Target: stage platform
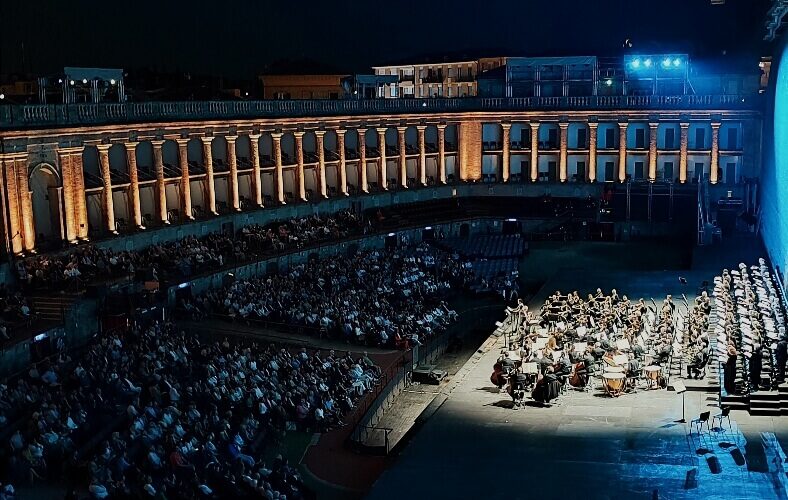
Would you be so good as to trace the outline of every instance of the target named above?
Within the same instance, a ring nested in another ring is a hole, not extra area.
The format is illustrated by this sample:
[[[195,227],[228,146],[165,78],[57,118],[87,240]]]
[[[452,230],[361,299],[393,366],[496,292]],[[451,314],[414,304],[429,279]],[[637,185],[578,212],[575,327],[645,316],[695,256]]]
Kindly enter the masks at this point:
[[[387,469],[373,487],[368,499],[390,499],[412,496],[435,499],[476,498],[610,498],[680,498],[788,498],[784,448],[788,450],[788,419],[733,412],[731,430],[704,432],[700,437],[689,434],[690,426],[675,421],[682,418],[682,398],[687,422],[704,412],[719,413],[717,387],[706,381],[685,381],[689,389],[683,396],[667,390],[642,390],[613,399],[604,394],[597,381],[592,392],[568,391],[553,407],[540,407],[534,401],[515,411],[507,394],[499,392],[488,380],[503,344],[503,338],[490,337],[480,352],[474,355],[439,399],[442,403],[423,423],[392,466]],[[600,286],[607,293],[613,288],[633,299],[653,297],[658,303],[669,292],[677,299],[683,292],[691,304],[703,280],[712,281],[713,270],[645,271],[578,270],[564,267],[556,272],[529,303],[532,310],[540,306],[545,297],[556,290],[590,293]],[[679,282],[679,275],[687,279],[686,285]]]
[[[511,399],[491,385],[488,377],[504,340],[497,340],[468,368],[468,372],[441,406],[412,439],[395,464],[382,475],[368,497],[372,499],[390,499],[416,495],[420,498],[671,498],[787,498],[784,444],[788,438],[788,423],[782,419],[735,414],[732,429],[689,436],[689,425],[674,422],[682,417],[682,396],[666,390],[642,391],[612,399],[597,389],[590,392],[568,392],[553,407],[538,407],[534,402],[518,410],[511,409]],[[684,393],[687,422],[703,411],[718,412],[713,394],[698,389]]]

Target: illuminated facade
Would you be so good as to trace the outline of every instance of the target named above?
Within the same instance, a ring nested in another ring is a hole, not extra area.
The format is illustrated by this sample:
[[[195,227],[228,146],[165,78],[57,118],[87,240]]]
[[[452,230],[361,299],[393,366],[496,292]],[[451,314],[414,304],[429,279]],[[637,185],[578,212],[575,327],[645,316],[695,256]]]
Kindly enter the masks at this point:
[[[19,254],[95,238],[273,206],[384,191],[411,190],[452,183],[518,184],[534,194],[547,192],[557,184],[576,185],[579,194],[600,195],[604,183],[667,183],[679,189],[693,189],[704,180],[736,190],[743,178],[758,177],[760,161],[760,113],[752,96],[615,96],[460,99],[321,101],[268,101],[0,106],[3,230],[7,252]]]

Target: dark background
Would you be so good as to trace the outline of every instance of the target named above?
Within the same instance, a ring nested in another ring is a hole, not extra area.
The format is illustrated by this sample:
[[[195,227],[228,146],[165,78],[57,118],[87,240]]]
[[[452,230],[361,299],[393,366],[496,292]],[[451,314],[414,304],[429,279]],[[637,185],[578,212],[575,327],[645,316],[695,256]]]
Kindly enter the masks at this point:
[[[366,72],[370,66],[402,61],[494,55],[621,55],[624,39],[632,38],[634,52],[687,52],[695,58],[714,56],[732,58],[743,55],[758,56],[767,49],[762,40],[764,15],[769,5],[768,0],[729,0],[722,6],[710,6],[710,0],[411,0],[381,1],[361,0],[329,1],[235,0],[215,1],[133,0],[129,2],[74,0],[0,0],[0,73],[53,73],[67,66],[142,68],[244,77],[279,68],[349,72]]]

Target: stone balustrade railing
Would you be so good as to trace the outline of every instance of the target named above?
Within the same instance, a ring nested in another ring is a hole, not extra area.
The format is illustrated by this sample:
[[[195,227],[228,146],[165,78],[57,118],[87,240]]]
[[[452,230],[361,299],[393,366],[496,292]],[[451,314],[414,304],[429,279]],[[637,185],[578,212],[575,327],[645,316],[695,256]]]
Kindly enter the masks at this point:
[[[523,97],[517,98],[391,99],[342,100],[272,100],[164,102],[6,105],[0,106],[0,130],[16,130],[48,127],[228,119],[283,118],[388,114],[430,114],[439,113],[543,110],[547,111],[620,110],[751,110],[760,107],[760,99],[754,95],[689,95],[669,96],[650,96]]]

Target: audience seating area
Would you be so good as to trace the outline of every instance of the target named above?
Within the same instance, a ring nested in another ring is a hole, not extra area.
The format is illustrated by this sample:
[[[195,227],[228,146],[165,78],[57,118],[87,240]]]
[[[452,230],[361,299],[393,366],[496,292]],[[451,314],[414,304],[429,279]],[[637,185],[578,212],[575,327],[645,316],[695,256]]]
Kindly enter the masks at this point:
[[[321,334],[355,343],[406,348],[444,330],[457,316],[448,306],[446,300],[465,289],[474,280],[470,263],[425,242],[401,248],[365,251],[350,255],[337,255],[323,259],[311,259],[307,263],[294,266],[284,272],[250,280],[237,281],[220,290],[213,290],[192,299],[184,299],[179,305],[184,314],[193,319],[215,316],[230,320],[274,322],[310,329]]]
[[[7,444],[2,451],[0,481],[20,486],[50,481],[78,491],[88,490],[92,498],[260,498],[299,499],[308,496],[296,468],[280,457],[267,462],[261,458],[270,446],[268,456],[275,456],[277,443],[283,433],[293,428],[321,432],[341,423],[343,417],[377,382],[381,372],[368,357],[354,358],[348,353],[293,351],[268,344],[233,338],[201,340],[170,323],[155,322],[146,326],[136,325],[125,331],[106,332],[96,337],[81,353],[60,352],[48,361],[32,366],[27,373],[0,384],[0,433]]]

